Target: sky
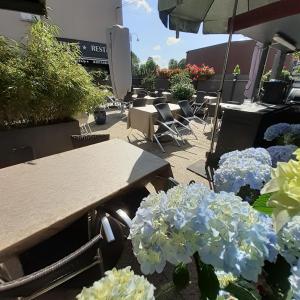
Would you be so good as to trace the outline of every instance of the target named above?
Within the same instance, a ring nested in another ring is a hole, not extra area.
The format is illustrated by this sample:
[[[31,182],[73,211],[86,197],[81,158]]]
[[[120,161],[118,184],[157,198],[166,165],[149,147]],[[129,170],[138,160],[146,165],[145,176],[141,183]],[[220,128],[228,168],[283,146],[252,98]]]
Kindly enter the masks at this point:
[[[186,52],[190,50],[226,42],[229,36],[225,35],[203,35],[201,27],[198,34],[186,33],[180,33],[180,39],[175,39],[175,32],[164,27],[158,16],[157,4],[157,0],[123,0],[123,16],[124,26],[128,27],[131,33],[132,39],[131,47],[133,52],[138,56],[141,62],[145,62],[149,56],[153,57],[157,64],[161,67],[167,67],[169,60],[172,58],[179,60],[186,57]],[[234,35],[232,40],[237,41],[246,39],[241,35]]]

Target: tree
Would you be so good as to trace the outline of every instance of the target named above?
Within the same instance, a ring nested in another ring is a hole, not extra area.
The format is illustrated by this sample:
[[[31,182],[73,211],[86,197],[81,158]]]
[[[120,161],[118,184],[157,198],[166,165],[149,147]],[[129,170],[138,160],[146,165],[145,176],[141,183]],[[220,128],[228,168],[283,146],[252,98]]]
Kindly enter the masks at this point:
[[[177,60],[173,59],[170,59],[169,61],[168,68],[170,69],[174,69],[178,68],[178,64]]]
[[[144,77],[155,74],[157,70],[158,66],[155,62],[152,57],[149,57],[146,62],[146,63],[140,65],[139,74],[140,76]]]
[[[139,72],[139,69],[140,61],[136,54],[135,53],[131,51],[131,56],[132,72],[132,76],[138,76]]]
[[[178,68],[183,69],[185,69],[186,65],[186,59],[184,58],[182,59],[178,62]]]

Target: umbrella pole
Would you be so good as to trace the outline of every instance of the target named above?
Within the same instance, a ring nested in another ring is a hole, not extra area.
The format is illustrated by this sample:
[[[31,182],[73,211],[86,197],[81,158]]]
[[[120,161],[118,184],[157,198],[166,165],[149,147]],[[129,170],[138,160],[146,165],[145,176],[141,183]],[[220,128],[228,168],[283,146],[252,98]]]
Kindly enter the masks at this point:
[[[213,151],[214,147],[214,140],[216,135],[218,119],[218,113],[220,105],[221,96],[223,92],[224,83],[225,79],[228,62],[229,55],[232,39],[234,21],[236,14],[237,10],[238,0],[235,0],[233,11],[233,13],[230,24],[229,32],[229,36],[226,50],[224,62],[222,75],[220,85],[220,87],[218,91],[218,95],[215,109],[215,113],[214,118],[212,135],[209,153],[210,155]]]

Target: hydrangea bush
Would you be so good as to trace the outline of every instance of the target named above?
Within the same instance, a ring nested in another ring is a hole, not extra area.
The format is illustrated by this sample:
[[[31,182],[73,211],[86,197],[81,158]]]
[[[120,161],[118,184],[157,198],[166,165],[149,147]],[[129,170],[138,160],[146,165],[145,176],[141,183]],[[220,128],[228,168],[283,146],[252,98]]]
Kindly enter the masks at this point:
[[[289,278],[289,280],[291,285],[291,289],[293,293],[293,299],[296,300],[300,300],[300,258],[297,263],[292,269],[292,274]]]
[[[190,262],[193,254],[198,252],[203,263],[208,264],[237,276],[241,276],[249,280],[256,281],[265,260],[274,261],[277,255],[276,237],[271,225],[271,220],[253,209],[250,205],[232,193],[215,193],[201,184],[194,184],[189,186],[178,186],[165,193],[153,194],[144,199],[133,220],[130,234],[134,252],[141,266],[142,272],[146,274],[162,271],[167,261],[175,265],[181,262]]]
[[[286,145],[282,146],[278,145],[280,146],[272,146],[268,148],[267,149],[271,157],[272,161],[272,166],[275,167],[276,167],[278,162],[287,162],[291,159],[293,158],[293,154],[297,148],[297,146],[293,145]]]
[[[277,140],[278,143],[284,145],[291,144],[295,144],[300,147],[300,124],[298,124],[278,123],[268,127],[264,134],[264,139],[268,141],[272,141]]]
[[[105,273],[106,276],[99,281],[95,282],[92,287],[87,288],[83,288],[82,292],[75,298],[78,300],[105,300],[109,299],[148,300],[154,300],[154,293],[155,287],[151,284],[142,276],[135,275],[130,269],[130,267],[126,267],[126,268],[119,270],[114,269]]]
[[[252,148],[241,151],[232,151],[221,156],[219,163],[219,168],[215,171],[214,180],[215,187],[217,191],[222,191],[238,193],[242,187],[247,186],[254,190],[260,190],[266,182],[270,179],[272,162],[269,154],[264,148]]]

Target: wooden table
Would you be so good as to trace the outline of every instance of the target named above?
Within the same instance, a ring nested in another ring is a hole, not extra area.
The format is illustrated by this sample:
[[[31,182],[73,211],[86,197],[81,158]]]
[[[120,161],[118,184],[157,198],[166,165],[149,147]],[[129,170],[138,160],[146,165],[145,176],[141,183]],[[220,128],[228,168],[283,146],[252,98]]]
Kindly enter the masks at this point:
[[[136,129],[140,131],[145,134],[145,135],[149,140],[153,141],[154,130],[154,126],[156,122],[158,115],[156,108],[152,105],[147,105],[143,107],[137,107],[129,109],[127,121],[127,128],[131,128]],[[173,114],[176,115],[176,113],[181,110],[180,109],[179,105],[175,104],[168,104]]]
[[[57,233],[69,224],[100,204],[111,199],[116,195],[136,186],[151,182],[160,190],[162,182],[157,179],[157,175],[165,177],[173,176],[169,163],[154,155],[123,141],[116,139],[35,160],[25,164],[21,164],[6,168],[0,170],[0,193],[1,197],[0,216],[0,261],[5,259],[33,246]]]

